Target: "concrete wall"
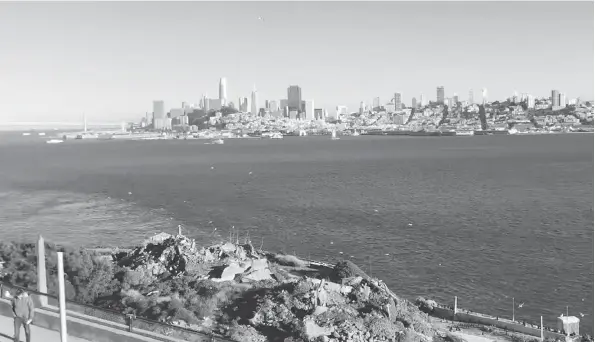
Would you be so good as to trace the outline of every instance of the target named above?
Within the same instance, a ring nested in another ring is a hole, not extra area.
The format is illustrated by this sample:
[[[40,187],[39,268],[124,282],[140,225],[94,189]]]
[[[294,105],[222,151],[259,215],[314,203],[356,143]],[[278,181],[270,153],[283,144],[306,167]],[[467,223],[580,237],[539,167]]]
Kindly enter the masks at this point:
[[[457,321],[457,322],[481,324],[484,325],[493,326],[501,329],[505,329],[509,331],[521,333],[537,337],[541,336],[540,329],[535,328],[516,323],[506,319],[486,316],[475,313],[470,313],[458,311],[455,317],[454,311],[446,308],[438,307],[431,313],[432,316],[444,319]],[[544,339],[549,337],[564,340],[565,338],[564,334],[555,333],[544,329]]]
[[[125,325],[71,312],[67,312],[67,325],[68,335],[96,342],[151,342],[156,341],[179,342],[185,341],[158,334],[150,332],[136,329],[134,333],[128,332],[128,327]],[[33,325],[52,330],[60,331],[60,319],[57,307],[48,306],[42,309],[37,308],[33,323]],[[12,317],[12,310],[10,301],[5,299],[0,299],[0,315]],[[188,341],[202,342],[211,341],[209,337],[197,335],[193,335]],[[213,341],[220,341],[218,338]]]

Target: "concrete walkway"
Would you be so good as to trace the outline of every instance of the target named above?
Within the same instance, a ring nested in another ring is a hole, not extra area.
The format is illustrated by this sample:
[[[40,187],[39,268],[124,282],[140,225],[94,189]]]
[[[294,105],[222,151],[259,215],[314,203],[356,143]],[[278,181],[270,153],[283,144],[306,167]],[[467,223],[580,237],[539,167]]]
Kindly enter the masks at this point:
[[[59,342],[61,341],[59,332],[32,325],[31,328],[31,342],[36,342],[40,341],[49,342]],[[14,322],[12,318],[0,315],[0,342],[13,342],[14,334]],[[70,336],[68,338],[68,342],[93,342],[88,340]],[[21,328],[20,340],[25,342],[25,333],[23,328]]]

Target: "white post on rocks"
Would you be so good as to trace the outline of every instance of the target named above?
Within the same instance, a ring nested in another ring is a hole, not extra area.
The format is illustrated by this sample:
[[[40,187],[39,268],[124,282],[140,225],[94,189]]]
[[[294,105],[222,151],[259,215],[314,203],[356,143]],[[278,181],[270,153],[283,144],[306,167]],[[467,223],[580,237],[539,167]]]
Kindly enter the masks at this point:
[[[454,313],[456,316],[458,308],[457,305],[458,304],[457,301],[457,296],[455,296]]]
[[[58,270],[59,292],[59,301],[60,323],[60,328],[61,342],[67,342],[67,333],[66,314],[65,291],[64,277],[63,260],[63,255],[62,251],[57,253],[58,259]]]
[[[542,341],[544,341],[544,337],[543,324],[543,316],[541,316],[540,321],[541,321],[540,324],[541,340]]]

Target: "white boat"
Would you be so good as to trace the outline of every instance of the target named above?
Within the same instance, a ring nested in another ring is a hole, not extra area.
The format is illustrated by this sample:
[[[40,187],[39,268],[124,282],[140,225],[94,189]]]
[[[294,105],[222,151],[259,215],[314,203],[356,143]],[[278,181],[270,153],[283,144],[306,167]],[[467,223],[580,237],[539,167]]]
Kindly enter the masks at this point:
[[[459,129],[454,131],[457,136],[472,136],[474,135],[474,131],[471,129]]]
[[[215,140],[214,140],[210,143],[215,144],[224,144],[224,140],[222,139],[217,139]]]
[[[32,134],[30,133],[26,132],[21,134],[24,136],[29,136]]]
[[[40,132],[39,131],[38,136],[45,136],[45,133],[44,132]]]
[[[276,132],[270,135],[271,140],[272,139],[283,139],[283,135],[281,134],[282,133]]]
[[[64,141],[60,139],[52,139],[47,141],[46,142],[46,143],[51,144],[56,144],[61,143]]]
[[[334,130],[332,131],[332,135],[331,139],[334,140],[338,140],[341,139],[336,136],[336,130]]]

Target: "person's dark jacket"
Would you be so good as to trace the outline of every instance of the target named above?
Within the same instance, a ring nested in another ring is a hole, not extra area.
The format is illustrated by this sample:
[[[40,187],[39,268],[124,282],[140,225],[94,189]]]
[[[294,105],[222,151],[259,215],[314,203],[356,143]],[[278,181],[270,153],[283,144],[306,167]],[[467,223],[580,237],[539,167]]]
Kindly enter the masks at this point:
[[[12,300],[12,309],[15,316],[20,318],[26,321],[32,320],[34,316],[35,308],[33,301],[28,295],[25,295],[20,298],[16,297]]]

